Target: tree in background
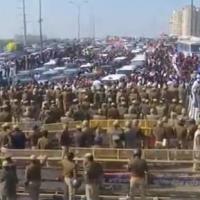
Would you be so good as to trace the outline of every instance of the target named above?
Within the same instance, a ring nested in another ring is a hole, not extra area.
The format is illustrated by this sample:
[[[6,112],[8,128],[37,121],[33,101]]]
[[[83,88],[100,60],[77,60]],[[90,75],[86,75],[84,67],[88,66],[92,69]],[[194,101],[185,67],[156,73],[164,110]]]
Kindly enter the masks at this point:
[[[5,48],[6,51],[9,52],[13,52],[17,50],[17,44],[13,41],[9,41],[11,42],[8,42]]]

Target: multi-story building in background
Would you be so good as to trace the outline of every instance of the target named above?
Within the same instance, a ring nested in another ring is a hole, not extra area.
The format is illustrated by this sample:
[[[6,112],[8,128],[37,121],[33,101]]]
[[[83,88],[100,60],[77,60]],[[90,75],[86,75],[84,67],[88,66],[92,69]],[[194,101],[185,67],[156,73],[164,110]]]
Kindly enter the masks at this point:
[[[173,11],[172,18],[171,16],[170,26],[171,24],[170,30],[173,35],[178,35],[178,36],[182,34],[182,11]]]
[[[193,36],[200,37],[200,9],[195,7],[187,6],[186,6],[180,10],[176,11],[173,11],[173,13],[170,20],[170,33],[171,35],[180,36]]]
[[[197,36],[200,36],[200,8],[197,8],[196,11],[196,23],[195,21],[196,24],[195,25]]]

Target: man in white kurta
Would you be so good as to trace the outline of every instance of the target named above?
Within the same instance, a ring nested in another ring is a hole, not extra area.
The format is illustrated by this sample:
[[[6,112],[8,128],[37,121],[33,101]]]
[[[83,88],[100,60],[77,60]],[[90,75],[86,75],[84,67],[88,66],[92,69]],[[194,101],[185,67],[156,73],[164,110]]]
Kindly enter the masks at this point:
[[[194,139],[193,150],[195,151],[194,154],[194,161],[199,161],[200,163],[200,125],[199,125],[197,130],[196,131],[194,135]],[[200,164],[194,162],[193,169],[195,171],[199,170],[200,168]]]
[[[197,120],[199,120],[199,116],[197,115],[199,115],[200,105],[200,75],[197,75],[197,79],[194,82],[191,89],[191,102],[189,110],[189,116],[194,119]]]

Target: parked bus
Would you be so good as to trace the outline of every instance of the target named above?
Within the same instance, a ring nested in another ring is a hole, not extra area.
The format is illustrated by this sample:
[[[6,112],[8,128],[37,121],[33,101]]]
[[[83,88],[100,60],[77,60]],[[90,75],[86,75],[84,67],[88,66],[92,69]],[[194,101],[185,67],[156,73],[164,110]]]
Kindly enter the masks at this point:
[[[177,42],[177,51],[178,53],[182,53],[186,56],[196,55],[200,55],[200,38],[190,38],[192,39],[180,40]]]

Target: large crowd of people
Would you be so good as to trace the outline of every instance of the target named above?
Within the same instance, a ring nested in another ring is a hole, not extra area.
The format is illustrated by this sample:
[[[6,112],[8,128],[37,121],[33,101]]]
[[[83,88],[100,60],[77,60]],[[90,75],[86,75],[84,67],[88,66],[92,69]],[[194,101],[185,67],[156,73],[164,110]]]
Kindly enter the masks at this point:
[[[67,151],[70,146],[80,147],[103,147],[137,149],[147,147],[160,149],[163,148],[175,148],[182,149],[193,148],[193,139],[198,144],[199,136],[199,127],[194,119],[190,118],[188,114],[188,104],[192,79],[191,72],[195,71],[198,65],[198,57],[194,56],[190,56],[186,57],[181,54],[177,54],[174,45],[165,45],[165,43],[160,41],[152,41],[146,44],[147,48],[145,52],[146,60],[143,67],[144,71],[141,73],[132,74],[117,81],[111,81],[105,82],[101,80],[101,75],[97,74],[95,80],[91,81],[79,76],[70,82],[48,82],[44,84],[38,84],[32,83],[25,85],[15,85],[0,88],[0,122],[2,122],[2,129],[0,137],[0,146],[4,148],[17,149],[23,149],[27,148],[38,149],[49,149],[62,148],[67,153],[67,157],[63,160],[62,164],[64,171],[64,180],[67,187],[70,200],[74,199],[74,188],[71,181],[76,179],[76,167],[74,161],[74,155]],[[13,61],[17,70],[31,69],[37,67],[53,58],[60,59],[67,56],[73,61],[78,58],[83,58],[83,47],[76,47],[57,52],[58,51],[52,49],[47,51],[42,55],[24,57]],[[103,173],[101,166],[93,160],[93,156],[87,154],[84,168],[86,176],[86,194],[87,200],[97,200],[100,181]],[[34,200],[38,200],[39,190],[41,182],[41,169],[45,162],[46,158],[40,163],[34,155],[31,159],[31,164],[27,167],[25,187],[29,187],[30,198]],[[132,177],[130,181],[131,189],[130,193],[131,199],[134,199],[133,189],[137,184],[141,185],[142,194],[144,195],[144,182],[145,174],[148,169],[145,161],[141,160],[141,153],[138,149],[134,154],[136,160],[130,163],[129,167]],[[19,124],[28,122],[40,122],[40,124],[50,124],[62,122],[65,126],[58,138],[55,133],[57,144],[55,144],[55,137],[48,133],[49,130],[41,129],[39,125],[34,125],[31,132],[27,133],[19,127]],[[5,159],[2,164],[3,168],[3,176],[0,181],[7,180],[9,175],[12,183],[12,189],[16,190],[17,180],[16,168],[12,162]],[[85,55],[85,59],[97,66],[110,63],[120,52],[113,48],[108,54],[106,59],[99,57],[95,52]],[[112,128],[106,130],[98,124],[96,127],[90,127],[90,120],[113,120]],[[140,120],[150,121],[152,125],[152,129],[147,136],[144,131],[140,126]],[[72,130],[68,127],[70,122],[81,122],[81,125]],[[129,62],[135,55],[127,50],[122,51],[129,58]],[[15,195],[10,198],[8,194],[16,194],[16,191],[11,192],[9,189],[6,193],[6,199],[15,199]],[[125,122],[124,126],[119,125],[122,118]],[[4,67],[10,65],[7,61]],[[10,125],[10,121],[14,123],[14,126]],[[153,144],[148,141],[153,140]],[[194,148],[199,149],[198,145]]]
[[[145,52],[146,58],[145,69],[143,73],[136,73],[117,81],[103,82],[100,76],[96,75],[96,80],[85,83],[86,80],[78,76],[70,83],[61,81],[56,83],[17,85],[0,89],[0,122],[13,122],[15,123],[33,121],[38,121],[44,124],[49,124],[62,122],[67,124],[71,121],[77,121],[102,120],[111,119],[116,120],[113,124],[113,129],[109,130],[114,135],[109,143],[110,147],[126,147],[133,148],[138,145],[145,142],[140,139],[145,137],[143,131],[138,131],[139,125],[138,120],[148,120],[153,122],[155,127],[152,131],[152,135],[156,141],[154,146],[158,148],[163,140],[167,139],[167,147],[192,148],[186,141],[193,141],[196,124],[194,120],[189,118],[187,107],[190,90],[189,83],[186,76],[179,76],[173,65],[175,62],[180,71],[185,71],[188,61],[192,66],[190,67],[194,69],[198,61],[196,57],[185,58],[180,53],[175,57],[175,50],[173,46],[165,45],[159,41],[148,45],[154,50]],[[82,127],[77,127],[75,133],[80,131],[78,143],[75,134],[66,143],[83,147],[87,147],[95,145],[102,146],[108,145],[104,143],[105,131],[100,126],[95,129],[91,129],[86,121]],[[24,143],[23,148],[31,138],[25,134],[20,141]],[[131,137],[139,141],[134,142],[132,147],[128,143],[126,137]],[[126,127],[120,127],[118,120],[122,119],[127,120]],[[12,138],[19,130],[15,126],[8,136]],[[48,138],[48,130],[42,130],[40,137]],[[13,148],[17,146],[9,138],[9,144],[3,144]],[[47,55],[47,60],[51,58],[50,54],[56,54],[53,52]],[[41,148],[42,145],[36,141],[37,147]],[[123,133],[131,133],[129,136]],[[130,120],[135,120],[131,124]],[[111,50],[111,55],[114,54]],[[97,56],[94,53],[93,57]]]

